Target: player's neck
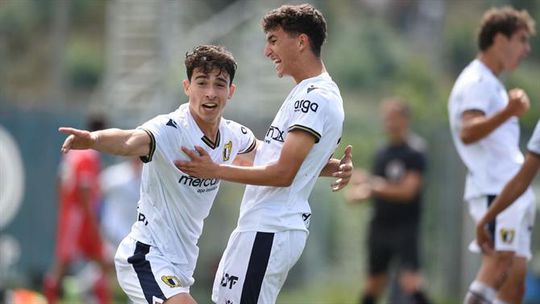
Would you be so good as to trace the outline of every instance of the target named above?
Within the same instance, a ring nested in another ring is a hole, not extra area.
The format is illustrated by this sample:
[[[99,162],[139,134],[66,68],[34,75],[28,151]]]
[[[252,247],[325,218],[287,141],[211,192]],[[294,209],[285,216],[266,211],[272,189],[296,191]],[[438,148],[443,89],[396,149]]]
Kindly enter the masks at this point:
[[[304,61],[297,64],[297,68],[295,72],[290,74],[297,84],[306,79],[318,76],[326,71],[325,67],[322,61],[317,57]]]
[[[479,60],[491,70],[494,75],[499,76],[503,71],[503,65],[493,50],[487,50],[489,51],[481,52],[478,54],[477,59]]]
[[[195,121],[195,122],[204,135],[213,142],[215,143],[219,128],[219,119],[217,123],[209,123],[202,120],[195,116],[193,117]]]

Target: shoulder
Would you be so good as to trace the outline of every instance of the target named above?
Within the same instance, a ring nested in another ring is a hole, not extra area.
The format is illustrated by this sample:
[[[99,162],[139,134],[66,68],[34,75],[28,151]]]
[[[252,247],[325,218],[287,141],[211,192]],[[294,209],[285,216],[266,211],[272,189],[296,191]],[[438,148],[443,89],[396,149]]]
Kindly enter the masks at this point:
[[[425,139],[414,133],[411,133],[407,139],[407,143],[410,149],[415,153],[422,154],[426,153],[427,149],[427,144],[425,140]]]
[[[476,64],[476,65],[472,63],[465,68],[459,76],[456,82],[455,87],[456,89],[460,89],[466,91],[481,91],[488,90],[494,86],[497,82],[496,78],[488,71],[482,68]]]
[[[177,132],[185,128],[186,116],[184,112],[180,108],[175,111],[165,114],[158,115],[147,121],[138,128],[141,128],[147,130],[153,133],[158,133]]]
[[[226,129],[233,134],[242,136],[243,135],[253,134],[251,130],[245,126],[235,121],[223,118],[223,124]]]

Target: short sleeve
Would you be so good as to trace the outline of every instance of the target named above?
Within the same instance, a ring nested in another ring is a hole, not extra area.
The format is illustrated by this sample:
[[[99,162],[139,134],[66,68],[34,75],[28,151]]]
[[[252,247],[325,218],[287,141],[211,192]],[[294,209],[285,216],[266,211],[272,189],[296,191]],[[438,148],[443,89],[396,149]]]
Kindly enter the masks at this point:
[[[146,132],[150,138],[150,144],[149,151],[148,155],[142,156],[140,158],[142,162],[147,163],[152,161],[155,152],[158,144],[158,140],[164,137],[163,132],[163,126],[167,124],[167,118],[163,115],[159,115],[161,116],[157,116],[141,125],[136,129],[142,130]]]
[[[243,154],[248,153],[252,151],[256,148],[257,142],[257,140],[252,131],[248,128],[242,125],[239,125],[239,133],[240,145],[239,154]]]
[[[413,151],[409,156],[406,165],[407,170],[410,171],[416,171],[422,174],[425,171],[426,167],[426,158],[424,153],[417,151]]]
[[[462,114],[467,111],[473,110],[477,110],[487,114],[489,113],[491,96],[493,90],[490,85],[487,81],[478,80],[480,81],[473,82],[463,90],[462,94],[463,98],[459,108],[459,113]]]
[[[315,143],[318,143],[321,137],[326,119],[325,114],[326,106],[328,102],[328,97],[325,96],[322,89],[318,89],[306,94],[303,99],[295,101],[291,111],[293,112],[291,116],[292,118],[288,131],[299,130],[307,132],[311,134],[315,137]]]
[[[532,152],[532,153],[540,155],[540,121],[538,121],[536,126],[527,146],[528,151]]]

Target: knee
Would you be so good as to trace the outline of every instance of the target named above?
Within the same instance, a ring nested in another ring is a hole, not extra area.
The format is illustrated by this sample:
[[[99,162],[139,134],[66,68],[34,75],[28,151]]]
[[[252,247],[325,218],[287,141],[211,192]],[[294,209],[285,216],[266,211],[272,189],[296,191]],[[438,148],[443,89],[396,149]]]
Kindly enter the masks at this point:
[[[400,275],[400,285],[403,290],[408,294],[411,294],[421,289],[422,285],[422,278],[420,274],[415,272],[407,272]]]

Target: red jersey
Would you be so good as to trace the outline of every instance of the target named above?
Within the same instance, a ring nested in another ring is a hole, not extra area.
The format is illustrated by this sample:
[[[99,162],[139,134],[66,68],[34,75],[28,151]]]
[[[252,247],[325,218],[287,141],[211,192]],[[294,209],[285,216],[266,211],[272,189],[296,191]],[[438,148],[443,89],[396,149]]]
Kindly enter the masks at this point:
[[[64,156],[60,165],[59,176],[59,190],[60,210],[58,222],[57,241],[57,255],[62,260],[68,261],[79,255],[81,255],[91,258],[99,258],[103,256],[102,247],[102,241],[99,232],[97,218],[98,207],[101,197],[99,181],[100,167],[100,163],[99,152],[92,150],[71,150]],[[87,189],[90,197],[90,213],[86,212],[83,203],[83,190]]]

